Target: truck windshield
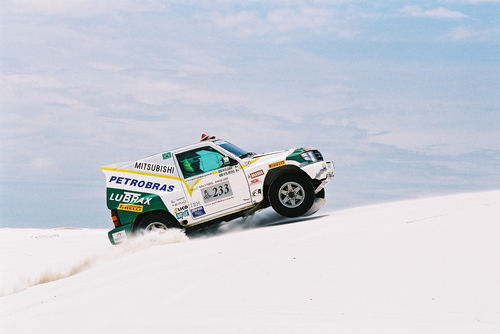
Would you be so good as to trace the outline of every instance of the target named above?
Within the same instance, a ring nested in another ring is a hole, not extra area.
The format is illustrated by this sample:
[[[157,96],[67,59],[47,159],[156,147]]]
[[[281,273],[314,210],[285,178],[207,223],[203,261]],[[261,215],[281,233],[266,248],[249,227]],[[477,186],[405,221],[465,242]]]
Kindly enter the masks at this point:
[[[256,154],[252,152],[249,152],[240,148],[236,146],[235,145],[223,140],[216,140],[215,143],[220,146],[241,158],[247,157],[254,154]]]

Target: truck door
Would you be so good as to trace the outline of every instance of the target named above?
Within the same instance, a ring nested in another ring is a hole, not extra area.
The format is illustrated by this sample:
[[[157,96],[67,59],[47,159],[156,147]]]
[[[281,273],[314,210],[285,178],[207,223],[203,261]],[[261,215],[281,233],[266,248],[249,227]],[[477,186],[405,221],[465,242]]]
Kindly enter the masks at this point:
[[[184,179],[184,189],[189,205],[191,215],[190,219],[195,223],[213,219],[235,211],[239,208],[250,205],[251,199],[247,179],[238,161],[225,155],[212,146],[206,145],[197,148],[179,152],[175,154],[178,165]]]

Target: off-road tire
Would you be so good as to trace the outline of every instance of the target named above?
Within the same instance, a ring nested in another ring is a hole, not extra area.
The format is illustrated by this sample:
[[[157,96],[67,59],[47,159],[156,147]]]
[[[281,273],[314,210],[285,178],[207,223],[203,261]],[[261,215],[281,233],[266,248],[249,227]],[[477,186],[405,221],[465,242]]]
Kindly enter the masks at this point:
[[[172,228],[179,227],[177,222],[174,222],[165,215],[159,212],[152,212],[143,216],[134,229],[134,233],[138,234],[142,234],[156,230],[166,230]]]
[[[285,174],[273,181],[269,188],[268,195],[269,202],[274,210],[281,215],[288,217],[297,217],[306,213],[313,205],[315,196],[313,186],[311,181],[307,176],[296,174]]]

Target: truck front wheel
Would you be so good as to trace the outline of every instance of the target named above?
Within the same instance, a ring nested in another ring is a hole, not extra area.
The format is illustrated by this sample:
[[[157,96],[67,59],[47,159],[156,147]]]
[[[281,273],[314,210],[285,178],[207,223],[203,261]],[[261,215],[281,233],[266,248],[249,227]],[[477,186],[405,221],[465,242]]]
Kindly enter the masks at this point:
[[[297,217],[306,213],[313,206],[315,195],[312,183],[308,177],[302,175],[292,174],[285,174],[275,179],[269,188],[268,198],[271,205],[276,212],[287,217]]]

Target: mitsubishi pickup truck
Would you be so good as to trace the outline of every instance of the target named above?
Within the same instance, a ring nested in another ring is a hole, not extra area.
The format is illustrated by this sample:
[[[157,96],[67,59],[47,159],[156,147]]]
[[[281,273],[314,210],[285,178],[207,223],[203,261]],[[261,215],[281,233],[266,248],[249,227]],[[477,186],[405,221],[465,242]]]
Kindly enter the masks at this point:
[[[298,148],[258,154],[244,150],[222,139],[214,139],[167,151],[137,160],[108,165],[101,168],[106,178],[106,199],[115,228],[107,233],[112,244],[119,244],[135,234],[141,234],[151,231],[173,228],[189,229],[204,224],[229,220],[248,215],[270,206],[279,214],[288,217],[295,217],[312,214],[325,204],[325,185],[334,178],[334,164],[330,161],[325,161],[321,153],[315,149]]]

